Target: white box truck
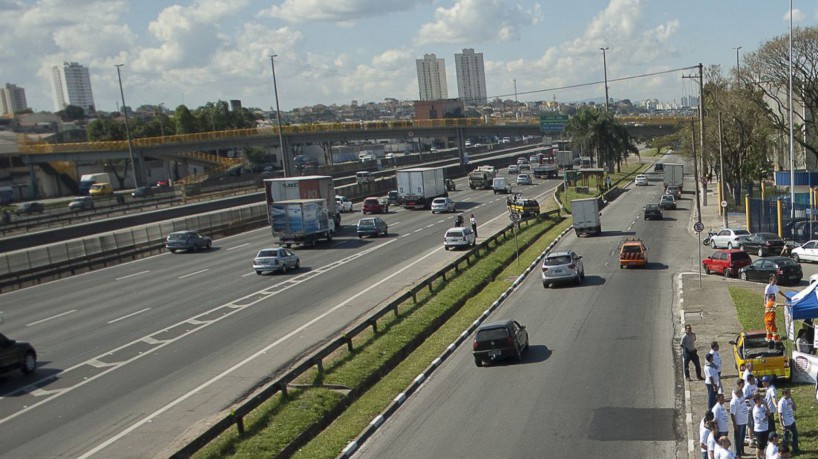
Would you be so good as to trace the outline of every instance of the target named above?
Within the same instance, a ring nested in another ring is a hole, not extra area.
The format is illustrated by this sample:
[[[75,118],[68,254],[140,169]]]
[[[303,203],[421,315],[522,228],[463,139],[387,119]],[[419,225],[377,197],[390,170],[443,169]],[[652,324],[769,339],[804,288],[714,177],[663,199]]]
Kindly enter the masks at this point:
[[[80,178],[78,189],[79,189],[79,194],[84,195],[88,195],[90,189],[94,184],[101,183],[112,183],[110,177],[109,173],[95,173],[91,174],[83,174]]]
[[[326,239],[330,243],[335,232],[334,218],[330,218],[330,214],[324,199],[308,199],[286,200],[274,202],[268,206],[273,237],[277,238],[279,243],[289,248],[294,244],[313,245],[319,240]]]
[[[335,191],[333,178],[329,176],[319,176],[309,176],[269,179],[264,180],[266,202],[268,206],[268,216],[269,214],[269,205],[278,201],[304,199],[324,199],[329,213],[333,217],[336,226],[340,226],[340,213],[335,200]]]
[[[558,151],[555,156],[556,163],[560,168],[567,169],[572,169],[574,164],[574,156],[572,151]]]
[[[669,186],[678,186],[681,190],[683,186],[683,164],[664,163],[664,185],[666,189]]]
[[[445,183],[443,168],[411,168],[396,171],[396,176],[398,196],[398,203],[405,208],[412,208],[429,209],[431,205],[432,200],[438,197],[447,197],[448,193]]]
[[[599,198],[588,198],[584,199],[571,200],[571,210],[574,228],[577,236],[590,235],[597,235],[601,234],[601,216],[600,211]]]

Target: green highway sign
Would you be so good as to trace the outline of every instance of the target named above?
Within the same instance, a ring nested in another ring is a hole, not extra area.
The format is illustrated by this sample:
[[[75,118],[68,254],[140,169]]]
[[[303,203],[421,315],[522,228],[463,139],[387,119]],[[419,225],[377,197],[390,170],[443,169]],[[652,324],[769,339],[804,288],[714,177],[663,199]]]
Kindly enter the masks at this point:
[[[556,114],[542,114],[540,117],[540,126],[541,132],[546,133],[561,132],[563,131],[568,120],[568,115]]]

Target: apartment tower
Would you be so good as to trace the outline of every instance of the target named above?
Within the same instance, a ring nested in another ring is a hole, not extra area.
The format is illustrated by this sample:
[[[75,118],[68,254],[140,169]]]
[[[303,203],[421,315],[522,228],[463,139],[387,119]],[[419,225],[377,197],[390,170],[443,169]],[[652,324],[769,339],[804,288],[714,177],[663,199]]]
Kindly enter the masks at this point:
[[[15,84],[6,83],[0,90],[0,115],[13,115],[17,112],[28,109],[24,89],[16,86]]]
[[[71,105],[77,106],[83,108],[87,114],[95,112],[95,107],[88,68],[74,62],[64,62],[62,67],[56,66],[52,67],[52,86],[55,111],[63,110],[66,106]]]
[[[423,59],[416,60],[418,78],[420,101],[448,99],[445,65],[445,60],[436,58],[435,54],[425,54]]]
[[[467,105],[481,105],[487,103],[487,97],[485,73],[482,53],[475,53],[473,49],[463,49],[462,54],[455,54],[455,60],[458,92],[459,98]]]

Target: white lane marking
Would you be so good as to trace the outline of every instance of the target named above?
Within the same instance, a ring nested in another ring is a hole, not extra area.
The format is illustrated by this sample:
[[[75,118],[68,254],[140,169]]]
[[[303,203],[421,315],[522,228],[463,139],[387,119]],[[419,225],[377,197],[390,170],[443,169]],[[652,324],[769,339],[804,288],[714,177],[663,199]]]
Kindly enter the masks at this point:
[[[411,233],[407,233],[409,234],[404,234],[399,237],[401,238],[410,237],[411,235]]]
[[[99,452],[142,426],[151,422],[155,418],[179,404],[248,363],[265,354],[282,343],[299,334],[309,327],[328,316],[337,310],[345,307],[350,303],[371,290],[388,281],[440,251],[438,248],[374,284],[310,320],[257,352],[251,355],[214,377],[150,414],[139,421],[78,457],[78,459],[86,459]]]
[[[152,308],[146,308],[144,309],[118,318],[107,322],[109,324],[111,324],[139,314],[146,311],[150,310]]]
[[[391,226],[396,226],[400,224],[401,223],[399,220],[398,222],[390,223]]]
[[[114,279],[118,281],[121,280],[126,279],[150,272],[149,270],[145,270],[147,271],[143,271],[120,277],[116,278]]]
[[[237,246],[232,247],[225,250],[229,251],[240,248],[250,245],[249,243],[245,243]]]
[[[461,201],[465,201],[463,202],[471,200],[471,198],[465,198]]]
[[[443,223],[447,220],[443,219],[440,219],[442,220],[438,220],[436,223],[438,224]]]
[[[414,229],[413,233],[417,233],[423,231],[423,228],[419,228],[415,230]]]
[[[434,226],[436,224],[432,223],[430,225],[429,223],[426,227],[426,228],[430,228]]]
[[[47,318],[36,321],[25,325],[27,327],[33,326],[48,321],[67,315],[73,313],[77,311],[76,309],[73,309]]]
[[[209,270],[209,268],[207,269],[205,269],[191,273],[181,276],[180,276],[176,279],[182,279],[199,274],[203,273]]]
[[[256,274],[254,270],[253,272],[248,273],[241,276],[241,277],[245,277],[250,276],[254,274]]]

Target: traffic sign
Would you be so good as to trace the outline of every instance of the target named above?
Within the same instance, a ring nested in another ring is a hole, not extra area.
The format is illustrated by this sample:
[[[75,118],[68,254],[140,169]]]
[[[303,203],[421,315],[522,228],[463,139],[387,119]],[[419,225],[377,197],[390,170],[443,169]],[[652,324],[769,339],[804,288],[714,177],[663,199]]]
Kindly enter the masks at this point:
[[[721,203],[721,207],[724,208],[726,208],[728,205],[727,201],[725,200],[724,199]]]
[[[546,133],[554,133],[563,131],[568,120],[568,115],[556,114],[541,114],[540,119],[540,126],[541,132]]]
[[[693,228],[696,233],[700,233],[703,231],[704,227],[703,223],[701,222],[696,222]]]

